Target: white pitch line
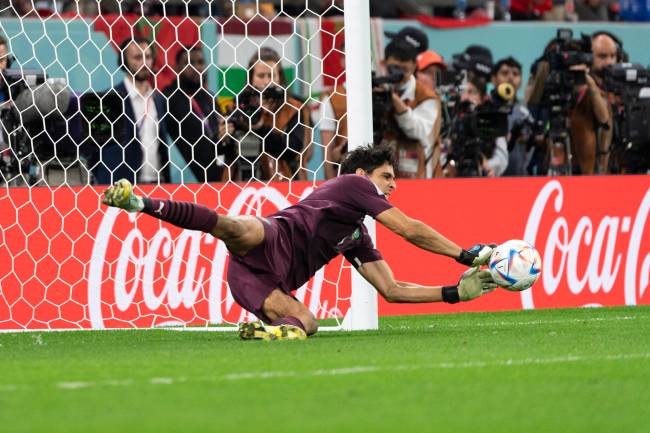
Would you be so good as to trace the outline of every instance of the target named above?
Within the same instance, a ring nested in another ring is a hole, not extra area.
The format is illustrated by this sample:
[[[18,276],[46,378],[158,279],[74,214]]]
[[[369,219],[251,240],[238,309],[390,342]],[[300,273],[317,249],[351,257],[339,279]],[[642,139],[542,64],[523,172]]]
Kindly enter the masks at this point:
[[[563,319],[557,319],[545,320],[541,319],[528,321],[513,321],[462,323],[447,323],[443,324],[433,323],[423,326],[427,328],[444,327],[449,328],[472,327],[513,326],[519,326],[574,323],[587,322],[602,322],[632,320],[643,319],[650,316],[643,315],[641,316],[616,316]],[[96,329],[86,328],[54,329],[28,329],[14,330],[0,329],[0,334],[42,333],[61,332],[90,332],[94,331],[109,332],[132,331],[167,331],[190,332],[234,332],[238,330],[235,326],[223,327],[180,327],[127,328],[109,328],[100,330]],[[415,329],[420,328],[420,326],[382,324],[379,329]],[[326,326],[324,327],[319,327],[319,331],[341,331],[341,326]],[[39,344],[38,341],[34,344]]]
[[[57,387],[61,389],[69,390],[73,390],[91,387],[91,386],[95,386],[95,382],[61,382],[56,384]]]
[[[597,317],[566,319],[537,320],[525,321],[511,321],[464,323],[448,323],[442,324],[432,323],[425,326],[428,328],[434,328],[438,327],[443,328],[482,327],[511,326],[536,326],[550,324],[563,324],[589,322],[602,322],[619,321],[636,320],[642,318],[639,316],[616,316],[612,317]],[[418,327],[400,326],[393,326],[386,324],[382,326],[391,329],[414,329]]]
[[[168,377],[154,377],[147,379],[118,379],[94,382],[90,381],[71,381],[54,383],[54,387],[60,390],[72,391],[94,387],[108,386],[115,387],[126,387],[136,385],[170,385],[182,383],[193,383],[250,380],[293,378],[310,378],[328,376],[340,376],[364,374],[404,372],[422,370],[447,369],[471,369],[495,367],[513,367],[531,365],[542,365],[605,361],[614,362],[629,360],[650,359],[650,353],[632,353],[628,354],[607,355],[599,357],[594,357],[575,355],[568,355],[544,358],[507,359],[490,361],[442,362],[425,364],[381,366],[372,365],[313,370],[309,371],[260,371],[233,373],[217,376],[210,376],[191,378],[181,376],[176,378]],[[0,384],[0,393],[6,393],[36,388],[34,386],[11,384]]]

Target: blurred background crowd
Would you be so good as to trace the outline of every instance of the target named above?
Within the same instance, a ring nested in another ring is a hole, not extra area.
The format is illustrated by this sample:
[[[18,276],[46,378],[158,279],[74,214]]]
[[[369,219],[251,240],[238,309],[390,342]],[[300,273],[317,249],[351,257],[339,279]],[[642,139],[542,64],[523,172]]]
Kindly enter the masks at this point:
[[[96,0],[6,0],[0,3],[11,3],[12,8],[4,8],[1,14],[5,16],[48,16],[55,13],[77,13],[87,16],[117,13],[143,13],[147,15],[187,15],[202,17],[216,17],[229,16],[234,12],[245,16],[249,14],[254,15],[257,11],[255,5],[259,3],[259,11],[267,17],[272,17],[280,13],[295,17],[342,15],[343,0],[265,0],[255,1],[239,0],[235,2],[228,0],[216,0],[209,2],[201,0],[144,0],[140,1]],[[388,18],[395,19],[419,15],[442,16],[489,16],[493,18],[505,20],[598,21],[619,20],[619,0],[370,0],[370,13],[372,17]]]
[[[178,152],[181,167],[192,175],[182,182],[268,181],[334,178],[347,151],[346,89],[343,73],[318,94],[299,94],[295,76],[288,76],[279,50],[261,43],[245,61],[243,83],[229,98],[220,97],[207,86],[209,59],[202,43],[180,44],[166,60],[174,69],[163,87],[155,78],[159,47],[151,38],[133,33],[114,47],[123,78],[103,91],[72,92],[63,80],[49,79],[42,73],[15,68],[10,38],[0,35],[0,117],[2,123],[0,168],[4,182],[11,185],[36,184],[108,184],[122,177],[142,183],[171,182],[171,151]],[[495,58],[489,44],[475,43],[445,59],[424,31],[412,25],[384,33],[384,47],[378,51],[372,87],[374,143],[388,143],[395,149],[397,177],[410,178],[646,173],[650,170],[650,72],[627,54],[623,39],[605,29],[580,35],[558,23],[556,33],[530,65],[511,55]],[[122,14],[207,17],[234,16],[242,22],[314,14],[329,16],[342,13],[342,1],[288,1],[280,2],[109,1],[11,1],[0,8],[3,17],[43,18],[52,15]],[[381,17],[440,16],[453,22],[476,19],[573,21],[578,20],[616,20],[620,18],[618,2],[601,0],[484,2],[460,1],[370,1],[372,15]],[[335,46],[341,71],[346,65],[342,40]],[[319,151],[321,162],[315,170],[311,161]]]

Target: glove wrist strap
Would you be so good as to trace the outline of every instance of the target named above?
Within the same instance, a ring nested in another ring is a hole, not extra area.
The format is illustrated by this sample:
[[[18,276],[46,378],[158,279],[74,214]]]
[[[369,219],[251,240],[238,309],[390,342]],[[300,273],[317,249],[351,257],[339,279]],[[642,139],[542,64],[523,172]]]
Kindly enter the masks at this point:
[[[457,286],[442,286],[442,300],[447,303],[454,304],[459,302],[460,300],[458,288]]]
[[[464,249],[463,248],[460,254],[455,260],[459,263],[463,264],[467,266],[471,266],[475,257],[473,254],[468,251]]]

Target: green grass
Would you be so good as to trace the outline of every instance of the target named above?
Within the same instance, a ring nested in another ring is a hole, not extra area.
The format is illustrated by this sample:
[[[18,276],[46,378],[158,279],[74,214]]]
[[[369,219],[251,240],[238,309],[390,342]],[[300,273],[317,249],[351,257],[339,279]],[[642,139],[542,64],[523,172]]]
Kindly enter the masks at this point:
[[[549,432],[650,432],[650,307],[616,308],[398,317],[382,319],[379,332],[321,333],[305,342],[239,341],[233,333],[164,331],[160,330],[6,334],[0,335],[0,432],[251,432],[259,430],[274,432]]]

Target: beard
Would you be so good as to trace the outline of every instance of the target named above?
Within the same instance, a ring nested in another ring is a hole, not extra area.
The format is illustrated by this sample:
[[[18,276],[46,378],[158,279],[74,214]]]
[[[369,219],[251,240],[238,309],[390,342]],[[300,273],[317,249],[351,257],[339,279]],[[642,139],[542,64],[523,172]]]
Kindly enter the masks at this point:
[[[151,78],[152,74],[152,72],[147,68],[142,68],[136,72],[133,76],[135,81],[141,82],[146,81],[147,81]]]

